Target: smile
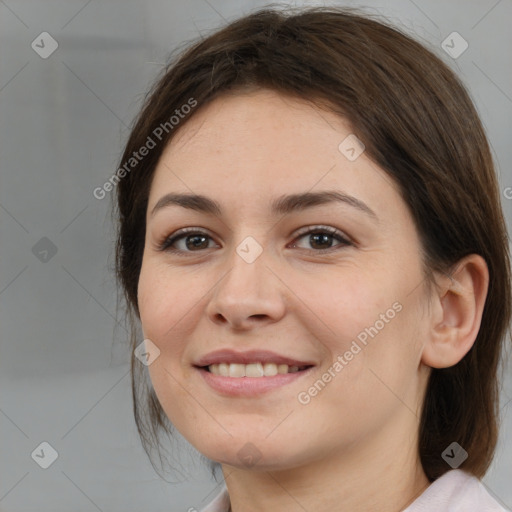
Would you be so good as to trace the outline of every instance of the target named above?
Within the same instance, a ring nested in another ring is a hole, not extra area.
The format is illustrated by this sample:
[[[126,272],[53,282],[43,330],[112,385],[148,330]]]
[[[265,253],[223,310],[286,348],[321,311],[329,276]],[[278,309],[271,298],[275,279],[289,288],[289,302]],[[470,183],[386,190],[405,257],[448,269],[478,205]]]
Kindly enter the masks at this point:
[[[251,397],[260,395],[277,389],[311,374],[317,363],[309,359],[301,359],[265,350],[246,350],[242,352],[227,347],[204,355],[195,360],[193,365],[209,388],[221,395],[233,397]]]
[[[278,365],[270,363],[228,364],[224,362],[203,367],[195,367],[203,381],[212,390],[218,394],[228,397],[248,398],[257,397],[270,392],[275,391],[287,385],[304,378],[314,370],[315,366],[290,366],[282,364]],[[225,372],[224,376],[219,372]]]

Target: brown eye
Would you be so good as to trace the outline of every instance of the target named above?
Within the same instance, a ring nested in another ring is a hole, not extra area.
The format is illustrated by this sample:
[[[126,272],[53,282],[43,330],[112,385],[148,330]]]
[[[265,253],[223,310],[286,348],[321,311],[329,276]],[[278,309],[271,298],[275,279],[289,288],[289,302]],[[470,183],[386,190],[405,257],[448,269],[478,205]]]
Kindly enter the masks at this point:
[[[197,235],[188,235],[184,238],[186,247],[190,250],[207,248],[208,244],[208,237],[204,235],[199,234]]]
[[[209,244],[212,239],[209,235],[203,232],[195,230],[182,230],[177,233],[167,238],[159,245],[159,250],[180,253],[195,252],[209,248]]]
[[[349,245],[353,244],[343,236],[337,229],[330,227],[313,227],[304,232],[301,233],[297,239],[307,238],[307,242],[310,247],[306,247],[306,249],[312,248],[317,252],[333,249],[339,246],[343,247]],[[336,240],[340,243],[333,245],[333,240]],[[297,243],[294,243],[292,247],[298,247]]]

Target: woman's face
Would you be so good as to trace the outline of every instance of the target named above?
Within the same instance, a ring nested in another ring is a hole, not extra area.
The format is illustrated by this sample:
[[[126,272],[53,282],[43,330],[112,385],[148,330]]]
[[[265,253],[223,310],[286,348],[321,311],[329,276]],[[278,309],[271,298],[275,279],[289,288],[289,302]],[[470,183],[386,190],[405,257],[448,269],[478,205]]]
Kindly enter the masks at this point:
[[[410,213],[390,177],[367,158],[351,136],[351,127],[337,115],[270,91],[221,97],[199,111],[181,128],[163,154],[156,169],[149,196],[146,238],[138,291],[140,314],[145,337],[158,347],[160,354],[148,367],[155,392],[168,417],[189,442],[210,459],[233,466],[272,469],[294,467],[336,455],[377,457],[379,452],[413,444],[427,373],[421,360],[428,322],[419,241]],[[209,200],[173,201],[167,194],[200,195]]]

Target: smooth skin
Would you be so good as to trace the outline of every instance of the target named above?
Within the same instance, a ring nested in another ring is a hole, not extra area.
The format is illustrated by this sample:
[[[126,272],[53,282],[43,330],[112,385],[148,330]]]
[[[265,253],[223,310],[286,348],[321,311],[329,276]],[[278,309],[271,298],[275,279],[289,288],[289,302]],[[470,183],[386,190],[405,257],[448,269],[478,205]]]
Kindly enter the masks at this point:
[[[488,269],[482,257],[473,254],[461,260],[451,276],[437,275],[437,287],[428,295],[424,280],[419,238],[411,214],[390,177],[363,153],[352,162],[337,147],[352,132],[347,120],[307,102],[264,90],[222,96],[199,110],[179,130],[160,158],[151,186],[148,205],[146,238],[138,291],[140,314],[144,335],[160,349],[160,356],[148,367],[155,392],[171,422],[198,451],[221,464],[234,512],[287,510],[399,512],[430,485],[419,461],[417,443],[420,413],[430,368],[454,366],[469,350],[477,337],[488,286]],[[311,374],[261,396],[241,398],[221,395],[206,384],[193,363],[202,355],[224,347],[236,350],[265,349],[316,364]],[[297,396],[310,388],[351,345],[359,333],[372,326],[397,301],[403,308],[304,406]],[[343,202],[332,202],[277,216],[270,212],[271,201],[285,195],[329,190],[348,194],[365,203],[376,216]],[[160,198],[169,193],[202,194],[220,203],[221,216],[170,204],[151,213]],[[248,263],[235,250],[247,236],[253,237],[264,250],[254,262]],[[202,233],[183,236],[171,245],[177,252],[161,249],[161,242],[187,226]],[[317,228],[325,237],[297,232],[317,225],[337,229],[349,244]],[[238,452],[252,442],[256,464],[247,463]]]

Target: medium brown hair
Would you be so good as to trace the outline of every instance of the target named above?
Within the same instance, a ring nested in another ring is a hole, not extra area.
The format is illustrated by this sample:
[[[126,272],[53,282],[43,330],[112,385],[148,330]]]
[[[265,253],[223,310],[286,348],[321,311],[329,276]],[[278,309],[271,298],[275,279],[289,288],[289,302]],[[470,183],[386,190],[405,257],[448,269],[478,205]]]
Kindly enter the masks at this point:
[[[249,89],[266,88],[316,104],[344,117],[367,149],[365,154],[397,183],[401,194],[412,215],[422,244],[426,284],[431,286],[435,270],[448,274],[462,257],[473,253],[481,255],[489,266],[490,282],[481,324],[474,346],[456,366],[431,370],[419,426],[419,453],[425,474],[432,481],[451,469],[440,455],[455,440],[470,454],[460,468],[482,478],[492,460],[497,440],[499,409],[498,393],[500,353],[509,325],[511,311],[509,247],[494,165],[482,123],[465,87],[445,63],[427,48],[402,31],[355,9],[332,7],[315,7],[304,9],[265,8],[245,16],[186,48],[167,66],[146,97],[127,142],[120,164],[125,163],[152,135],[158,126],[168,125],[157,145],[117,185],[117,219],[119,228],[116,252],[117,274],[126,299],[132,327],[131,365],[134,414],[143,445],[150,458],[162,430],[169,434],[172,427],[145,375],[144,368],[133,354],[134,347],[141,342],[137,290],[145,239],[145,217],[152,178],[160,156],[175,133],[203,106],[222,95]],[[174,112],[194,99],[199,106],[172,128],[167,123]]]

